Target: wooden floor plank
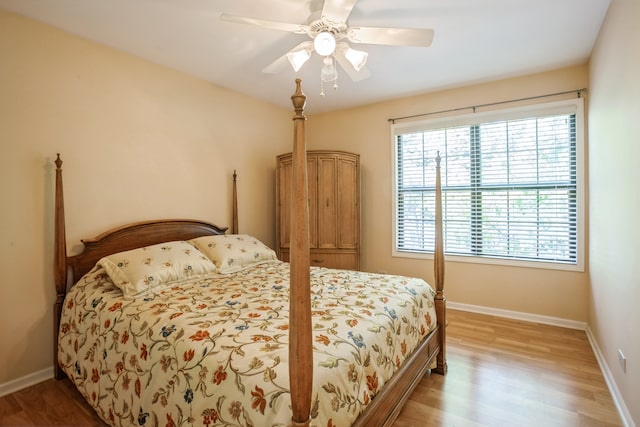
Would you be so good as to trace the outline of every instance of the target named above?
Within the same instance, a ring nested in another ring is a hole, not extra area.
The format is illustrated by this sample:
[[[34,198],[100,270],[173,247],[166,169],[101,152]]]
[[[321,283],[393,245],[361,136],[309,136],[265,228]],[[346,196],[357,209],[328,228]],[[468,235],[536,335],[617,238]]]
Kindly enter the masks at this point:
[[[447,331],[449,372],[447,376],[431,375],[423,379],[393,427],[454,426],[519,426],[524,427],[621,426],[621,421],[584,331],[564,328],[453,310],[449,310]]]
[[[433,374],[422,379],[395,423],[393,427],[437,427],[441,426],[470,427],[574,427],[605,427],[622,426],[621,421],[584,331],[575,330],[453,310],[449,310],[447,331],[449,373],[445,376]],[[69,381],[50,380],[21,391],[0,398],[0,426],[106,426]]]

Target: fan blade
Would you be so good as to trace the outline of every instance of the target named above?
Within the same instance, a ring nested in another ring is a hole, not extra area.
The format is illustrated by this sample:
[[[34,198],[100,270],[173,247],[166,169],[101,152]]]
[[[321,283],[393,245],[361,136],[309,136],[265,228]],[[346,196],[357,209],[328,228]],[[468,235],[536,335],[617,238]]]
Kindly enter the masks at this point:
[[[325,0],[321,15],[322,19],[329,24],[332,24],[338,26],[345,25],[346,22],[355,4],[356,0]]]
[[[219,20],[234,23],[248,24],[276,30],[286,31],[298,34],[308,34],[309,29],[308,25],[284,23],[274,21],[255,18],[234,15],[226,13],[222,13],[219,17]]]
[[[262,70],[263,73],[270,74],[276,74],[284,70],[287,66],[291,66],[287,56],[289,53],[304,49],[309,49],[310,51],[313,47],[313,41],[306,41],[296,46],[267,66]]]
[[[370,73],[368,69],[364,67],[357,71],[355,69],[352,65],[346,58],[343,50],[336,50],[334,55],[336,60],[341,67],[345,72],[351,79],[352,81],[357,82],[361,81],[370,77]]]
[[[351,42],[369,44],[387,45],[416,46],[427,47],[431,45],[434,35],[434,31],[430,29],[414,29],[392,28],[364,27],[352,27],[347,30],[347,37]]]

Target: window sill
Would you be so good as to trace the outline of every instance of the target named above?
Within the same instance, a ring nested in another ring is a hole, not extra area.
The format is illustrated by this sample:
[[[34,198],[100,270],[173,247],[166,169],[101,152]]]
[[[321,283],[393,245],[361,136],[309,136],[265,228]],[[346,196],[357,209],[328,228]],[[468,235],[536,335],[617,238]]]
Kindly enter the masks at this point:
[[[584,272],[584,266],[582,262],[574,264],[557,262],[532,261],[492,257],[474,256],[452,255],[445,254],[445,261],[448,262],[492,265],[525,268],[568,271],[577,272]],[[431,253],[423,253],[404,251],[393,250],[392,257],[403,258],[407,258],[433,260],[435,254]]]

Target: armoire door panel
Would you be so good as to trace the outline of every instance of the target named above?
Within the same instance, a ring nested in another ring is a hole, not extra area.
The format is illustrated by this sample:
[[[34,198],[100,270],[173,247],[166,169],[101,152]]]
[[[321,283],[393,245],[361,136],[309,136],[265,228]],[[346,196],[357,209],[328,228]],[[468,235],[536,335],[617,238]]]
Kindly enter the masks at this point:
[[[337,231],[336,227],[337,219],[337,203],[336,203],[338,187],[337,186],[337,159],[333,156],[318,156],[318,171],[317,176],[318,188],[317,201],[318,205],[317,209],[318,217],[317,222],[318,244],[317,248],[337,248]]]
[[[309,230],[310,248],[317,248],[319,243],[318,231],[317,194],[318,190],[317,173],[318,169],[317,160],[313,155],[307,158],[308,195],[309,201]]]
[[[291,156],[281,160],[277,169],[278,205],[278,230],[279,246],[285,248],[290,247],[290,234],[292,195],[292,157]],[[309,207],[310,247],[314,248],[317,247],[317,217],[316,194],[317,190],[316,169],[316,159],[312,157],[307,160],[308,191]]]
[[[336,192],[339,214],[337,218],[337,247],[344,249],[356,249],[358,245],[359,211],[358,188],[359,178],[357,172],[357,165],[354,160],[340,158],[338,161],[338,191]]]
[[[291,158],[280,161],[276,173],[278,197],[277,198],[277,209],[278,213],[277,218],[278,226],[277,235],[280,247],[286,248],[290,247],[291,204],[292,186],[292,163]]]

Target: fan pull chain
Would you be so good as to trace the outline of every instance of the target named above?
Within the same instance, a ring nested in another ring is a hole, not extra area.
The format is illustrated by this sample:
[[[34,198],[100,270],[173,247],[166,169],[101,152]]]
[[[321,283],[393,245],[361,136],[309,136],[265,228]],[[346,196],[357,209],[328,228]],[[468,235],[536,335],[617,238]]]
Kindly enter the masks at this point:
[[[321,89],[320,94],[321,98],[324,98],[325,94],[324,89],[324,81],[321,76]],[[333,89],[334,91],[338,89],[337,78],[337,76],[335,80],[333,80]]]

